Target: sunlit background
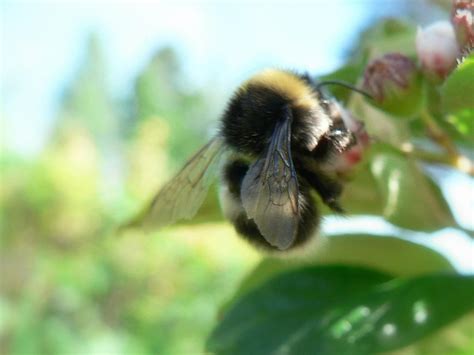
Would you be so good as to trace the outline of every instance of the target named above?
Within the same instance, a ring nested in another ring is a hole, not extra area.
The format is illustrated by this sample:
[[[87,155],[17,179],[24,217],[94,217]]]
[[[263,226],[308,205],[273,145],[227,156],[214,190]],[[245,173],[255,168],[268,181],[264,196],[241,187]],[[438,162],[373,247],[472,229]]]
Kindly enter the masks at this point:
[[[233,89],[246,77],[267,66],[304,70],[315,76],[336,69],[350,54],[358,35],[370,24],[385,16],[409,17],[422,24],[442,16],[442,8],[422,1],[361,0],[310,1],[2,1],[0,6],[1,44],[0,52],[1,68],[1,195],[2,203],[0,331],[1,351],[56,353],[72,351],[131,353],[141,352],[178,354],[197,353],[217,316],[218,306],[231,294],[241,276],[261,257],[244,243],[220,217],[212,195],[199,218],[206,223],[181,226],[151,235],[137,233],[116,237],[112,230],[141,208],[154,192],[215,129],[217,119]],[[464,234],[447,230],[427,240],[422,233],[406,237],[428,245],[449,256],[456,256],[456,267],[463,272],[474,272],[474,246]],[[460,224],[470,228],[474,225],[473,179],[437,170]],[[327,219],[324,231],[366,229],[369,222],[382,234],[394,227],[366,216],[353,220]]]

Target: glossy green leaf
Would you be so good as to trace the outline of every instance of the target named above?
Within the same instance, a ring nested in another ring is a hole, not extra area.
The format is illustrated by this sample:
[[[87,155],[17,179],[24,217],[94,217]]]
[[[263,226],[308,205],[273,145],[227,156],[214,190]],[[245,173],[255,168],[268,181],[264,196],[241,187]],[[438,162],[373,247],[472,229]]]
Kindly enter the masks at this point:
[[[443,256],[437,252],[425,246],[395,237],[390,236],[372,235],[348,234],[327,237],[317,250],[313,258],[316,264],[341,264],[372,268],[381,271],[398,276],[412,276],[441,271],[447,271],[456,272],[451,263]],[[401,256],[403,256],[403,262],[401,262]]]
[[[438,186],[421,171],[414,161],[398,153],[394,150],[387,150],[374,156],[371,162],[371,170],[376,182],[376,187],[383,197],[384,203],[383,216],[390,222],[404,228],[427,231],[432,231],[451,226],[457,225],[447,203],[444,198]]]
[[[448,122],[455,126],[458,132],[470,138],[474,138],[474,54],[472,54],[460,64],[446,80],[441,89],[442,106],[443,106]]]
[[[447,113],[455,113],[467,109],[474,110],[474,54],[472,54],[462,62],[452,73],[446,80],[441,90],[443,106]]]
[[[387,355],[417,355],[438,354],[461,355],[472,355],[474,347],[474,312],[472,312],[439,331],[425,338],[420,341],[403,348],[386,354]]]
[[[457,131],[463,136],[467,138],[468,143],[472,144],[474,137],[474,109],[464,109],[452,114],[447,116],[447,121],[455,127]]]
[[[336,235],[328,237],[323,237],[314,253],[308,255],[304,258],[283,258],[269,257],[263,260],[244,278],[234,296],[221,309],[226,309],[240,297],[278,274],[304,266],[317,265],[348,265],[369,268],[397,276],[413,276],[442,271],[455,272],[455,268],[446,258],[437,252],[422,245],[392,236],[349,234],[345,235]],[[400,255],[403,255],[403,262],[400,262]]]
[[[245,295],[226,313],[208,341],[207,349],[216,354],[297,354],[309,353],[320,354],[364,354],[394,350],[421,339],[474,309],[474,277],[445,274],[438,274],[405,279],[393,279],[388,275],[366,269],[333,266],[329,267],[310,267],[295,270],[276,277]]]

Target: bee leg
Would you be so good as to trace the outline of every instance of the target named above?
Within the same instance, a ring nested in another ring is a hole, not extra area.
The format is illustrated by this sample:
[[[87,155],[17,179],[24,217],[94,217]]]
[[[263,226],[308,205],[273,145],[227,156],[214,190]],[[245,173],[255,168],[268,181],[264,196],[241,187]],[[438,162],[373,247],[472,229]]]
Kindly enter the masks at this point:
[[[320,171],[310,171],[306,169],[301,170],[301,175],[306,179],[310,186],[314,188],[321,198],[324,204],[326,204],[329,208],[335,212],[340,213],[345,213],[339,203],[339,198],[342,193],[343,189],[343,185],[336,180],[328,176],[324,173]]]
[[[312,151],[311,156],[315,159],[321,162],[325,162],[330,161],[333,156],[340,154],[348,149],[356,143],[356,139],[353,133],[348,130],[344,127],[334,127],[323,136],[322,136],[316,148]]]

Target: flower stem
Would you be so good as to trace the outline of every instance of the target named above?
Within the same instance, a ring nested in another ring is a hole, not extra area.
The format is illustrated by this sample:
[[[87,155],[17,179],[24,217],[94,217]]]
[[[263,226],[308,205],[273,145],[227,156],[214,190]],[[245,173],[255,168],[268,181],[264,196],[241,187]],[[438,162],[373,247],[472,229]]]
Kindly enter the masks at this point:
[[[448,156],[440,156],[436,157],[437,162],[440,163],[452,166],[457,169],[474,177],[474,162],[464,155],[460,153],[451,139],[438,124],[428,111],[425,109],[420,112],[422,121],[424,122],[428,133],[432,140],[442,147],[446,152]],[[423,160],[429,160],[435,157],[428,157],[425,153],[433,154],[428,152],[423,152],[424,157],[419,157]]]

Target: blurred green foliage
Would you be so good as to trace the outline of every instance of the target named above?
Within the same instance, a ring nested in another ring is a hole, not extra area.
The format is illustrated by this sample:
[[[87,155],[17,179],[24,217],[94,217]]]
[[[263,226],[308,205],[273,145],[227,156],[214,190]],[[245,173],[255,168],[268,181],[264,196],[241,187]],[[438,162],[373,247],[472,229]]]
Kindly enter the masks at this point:
[[[193,224],[183,224],[148,235],[136,230],[118,234],[116,227],[142,208],[192,151],[206,140],[211,98],[203,91],[189,90],[176,53],[170,48],[159,49],[138,75],[129,98],[119,103],[113,100],[107,86],[107,75],[98,38],[91,36],[82,66],[64,93],[56,125],[49,144],[35,159],[25,159],[5,150],[1,151],[0,220],[1,249],[0,352],[7,354],[62,354],[66,353],[125,354],[200,354],[208,350],[224,353],[299,353],[324,347],[325,354],[362,353],[397,350],[397,354],[467,354],[474,346],[472,338],[473,279],[459,275],[449,261],[434,251],[403,239],[404,235],[350,234],[320,238],[318,249],[291,259],[263,257],[236,236],[231,226],[220,220],[215,192],[211,193]],[[360,99],[336,90],[333,94],[346,103],[379,141],[350,178],[342,199],[345,209],[353,215],[375,215],[408,230],[430,232],[447,227],[459,228],[441,191],[415,158],[399,148],[413,137],[423,137],[420,127],[392,117]],[[357,82],[368,60],[393,48],[403,48],[410,57],[416,55],[411,41],[415,27],[393,20],[381,23],[363,36],[359,50],[345,66],[325,77]],[[460,132],[460,144],[465,144],[464,128],[473,136],[464,111],[457,111],[443,123]],[[426,329],[406,319],[428,304]],[[352,311],[363,304],[373,312],[366,322]],[[452,93],[456,85],[448,82],[445,90],[453,97],[444,104],[462,109]],[[380,331],[393,332],[388,324],[397,325],[397,338],[381,340]]]
[[[257,253],[235,237],[231,227],[222,222],[179,227],[150,235],[134,232],[117,235],[116,227],[141,207],[192,151],[202,143],[207,125],[204,113],[209,100],[202,92],[187,92],[176,53],[170,48],[160,49],[137,77],[132,98],[125,103],[132,108],[119,113],[120,104],[113,101],[107,87],[107,74],[99,39],[91,35],[83,62],[74,78],[63,94],[56,127],[48,145],[38,157],[30,159],[21,158],[9,151],[2,150],[0,160],[1,175],[0,196],[1,220],[0,229],[1,241],[0,354],[59,354],[70,353],[175,354],[196,353],[196,349],[203,349],[205,339],[216,319],[217,305],[229,297],[243,274],[258,258]],[[217,212],[217,202],[214,197],[207,208]]]

